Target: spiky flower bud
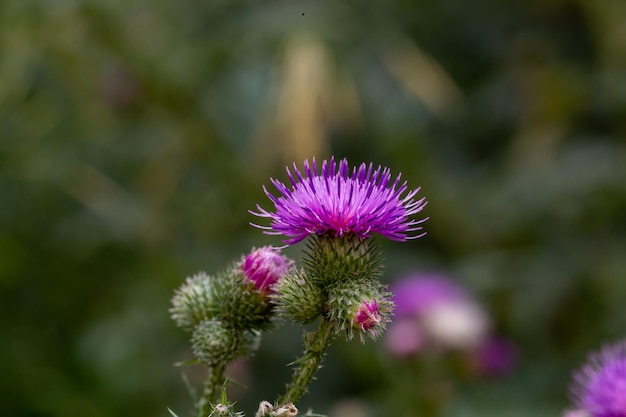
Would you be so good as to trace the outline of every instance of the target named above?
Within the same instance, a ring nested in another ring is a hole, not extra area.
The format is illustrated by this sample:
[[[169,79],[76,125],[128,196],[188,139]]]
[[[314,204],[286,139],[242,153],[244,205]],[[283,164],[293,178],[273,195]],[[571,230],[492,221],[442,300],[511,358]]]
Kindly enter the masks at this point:
[[[285,315],[297,323],[302,324],[308,324],[323,313],[327,295],[320,286],[316,284],[304,270],[294,268],[286,275],[280,281],[276,287],[276,292],[272,297],[277,306],[278,314]]]
[[[210,318],[215,314],[214,301],[214,297],[212,291],[212,278],[202,271],[191,277],[188,277],[181,287],[176,290],[172,300],[172,306],[169,311],[172,318],[178,326],[186,330],[191,331],[201,322]]]
[[[270,246],[266,246],[258,249],[254,248],[251,253],[243,257],[241,262],[241,266],[245,276],[255,285],[255,288],[261,291],[269,292],[274,284],[282,278],[294,263],[286,257],[280,254],[280,250]]]
[[[192,332],[196,326],[203,321],[215,318],[238,330],[257,329],[269,328],[273,305],[265,292],[257,290],[255,284],[246,277],[239,265],[234,264],[229,268],[214,276],[210,276],[204,273],[199,273],[188,279],[175,293],[170,311],[172,317],[180,327]]]
[[[354,235],[346,235],[342,237],[335,237],[328,235],[317,236],[317,237],[308,243],[307,255],[304,259],[305,268],[322,287],[341,281],[362,278],[373,278],[379,276],[382,270],[380,259],[380,248],[373,239],[360,239]]]
[[[238,264],[235,265],[219,274],[214,284],[214,288],[216,312],[215,317],[222,321],[239,330],[254,329],[264,330],[270,326],[270,320],[273,314],[273,305],[265,292],[258,291],[253,283],[246,277]]]
[[[243,331],[230,328],[219,320],[212,319],[201,322],[195,329],[192,335],[192,349],[196,357],[202,362],[210,366],[226,365],[239,358],[251,355],[258,347],[260,337],[260,333],[256,331]]]
[[[393,304],[390,299],[391,294],[386,291],[386,286],[377,280],[373,279],[361,279],[337,283],[329,290],[328,307],[328,318],[337,321],[337,329],[346,331],[347,338],[351,339],[356,332],[363,342],[366,335],[374,339],[384,331],[386,324],[390,319],[393,308]]]

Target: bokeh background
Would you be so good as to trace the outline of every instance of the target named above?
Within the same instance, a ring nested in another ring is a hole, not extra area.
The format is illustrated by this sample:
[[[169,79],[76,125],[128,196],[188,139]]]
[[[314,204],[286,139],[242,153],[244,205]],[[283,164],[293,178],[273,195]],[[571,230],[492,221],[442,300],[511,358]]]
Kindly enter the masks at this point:
[[[626,2],[619,0],[476,0],[469,3],[455,0],[254,0],[5,0],[0,3],[0,157],[1,415],[20,417],[117,417],[168,416],[167,406],[186,416],[191,404],[181,374],[196,384],[203,369],[174,367],[172,363],[190,358],[186,336],[168,317],[170,296],[185,277],[201,270],[213,272],[255,246],[280,243],[248,225],[255,204],[270,205],[261,188],[273,177],[285,180],[284,166],[311,157],[347,157],[351,163],[374,162],[400,173],[429,200],[426,238],[405,243],[383,242],[388,283],[409,270],[443,270],[472,292],[488,311],[498,332],[514,342],[519,354],[515,370],[494,380],[458,374],[444,358],[433,359],[427,367],[408,368],[387,355],[383,343],[334,342],[327,363],[299,408],[342,417],[431,416],[558,416],[567,405],[570,371],[584,361],[587,351],[626,336]],[[259,354],[235,371],[248,388],[233,391],[239,407],[249,415],[261,399],[273,400],[282,391],[290,370],[286,366],[299,352],[300,329],[284,324],[266,335]],[[435,411],[417,400],[425,394],[446,399]],[[297,260],[301,245],[286,250]]]

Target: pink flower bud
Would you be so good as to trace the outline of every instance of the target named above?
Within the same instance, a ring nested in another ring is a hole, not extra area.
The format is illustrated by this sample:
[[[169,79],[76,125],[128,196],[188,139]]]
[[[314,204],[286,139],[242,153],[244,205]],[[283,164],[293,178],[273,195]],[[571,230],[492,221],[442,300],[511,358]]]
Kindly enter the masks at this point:
[[[279,249],[268,246],[257,249],[253,248],[252,252],[244,257],[242,263],[242,269],[246,277],[253,282],[257,289],[263,291],[269,291],[274,284],[284,276],[293,264],[293,262],[279,253]]]

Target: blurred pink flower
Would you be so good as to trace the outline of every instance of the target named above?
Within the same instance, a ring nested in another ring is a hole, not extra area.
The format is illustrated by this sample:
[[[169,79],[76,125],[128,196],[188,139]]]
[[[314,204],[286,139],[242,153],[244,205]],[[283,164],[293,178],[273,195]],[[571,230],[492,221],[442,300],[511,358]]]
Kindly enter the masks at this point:
[[[387,331],[385,335],[385,343],[389,352],[398,357],[404,357],[414,355],[423,347],[424,341],[424,336],[418,324],[413,319],[401,319],[393,323]]]
[[[490,320],[482,307],[461,287],[450,279],[442,275],[417,273],[401,279],[391,286],[394,301],[396,305],[395,314],[399,320],[391,325],[387,337],[387,347],[395,354],[406,355],[418,350],[427,345],[431,345],[447,349],[469,350],[480,346],[489,332]]]
[[[413,317],[421,315],[427,310],[437,305],[458,302],[469,298],[468,294],[456,283],[442,275],[434,274],[421,274],[420,273],[410,275],[394,283],[391,287],[394,302],[396,306],[394,312],[396,316],[400,318],[407,317]]]

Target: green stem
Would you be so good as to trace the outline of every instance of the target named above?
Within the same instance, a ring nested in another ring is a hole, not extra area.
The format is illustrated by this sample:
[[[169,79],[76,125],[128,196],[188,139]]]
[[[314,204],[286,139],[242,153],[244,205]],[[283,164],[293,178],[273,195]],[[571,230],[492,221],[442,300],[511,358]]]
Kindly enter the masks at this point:
[[[220,397],[224,382],[224,373],[225,367],[221,365],[219,366],[209,367],[209,374],[205,382],[202,395],[198,400],[196,407],[197,411],[197,417],[207,417],[211,412],[212,405],[217,404]]]
[[[334,321],[324,318],[319,327],[315,332],[305,333],[303,337],[305,348],[304,355],[295,362],[301,365],[294,370],[292,381],[287,387],[287,391],[278,401],[279,404],[296,403],[305,392],[312,381],[315,373],[319,368],[324,357],[325,351],[329,344],[333,332]]]

